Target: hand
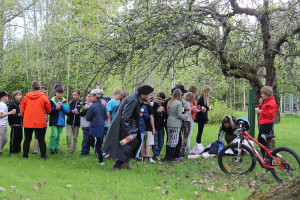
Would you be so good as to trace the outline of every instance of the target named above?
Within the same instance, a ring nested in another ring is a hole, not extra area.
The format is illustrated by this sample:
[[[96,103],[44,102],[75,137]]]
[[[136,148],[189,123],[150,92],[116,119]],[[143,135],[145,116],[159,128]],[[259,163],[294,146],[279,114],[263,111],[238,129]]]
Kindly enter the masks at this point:
[[[57,107],[56,105],[56,110],[60,110],[61,108],[61,106],[59,104]]]
[[[255,108],[255,112],[259,114],[260,112],[261,114],[261,110],[259,108]]]
[[[198,107],[194,106],[192,107],[191,108],[192,112],[193,111],[197,109],[197,108]]]
[[[184,110],[188,110],[188,105],[186,103],[184,106]]]
[[[263,99],[261,97],[259,100],[259,105],[260,107],[263,103]]]
[[[78,113],[77,109],[73,109],[71,112],[75,114],[78,114],[79,112]]]
[[[56,103],[60,106],[62,106],[62,102],[60,102]]]
[[[186,114],[186,118],[185,116],[184,120],[188,120],[189,114]]]
[[[134,136],[130,135],[126,137],[128,138],[127,139],[130,141],[134,138],[132,137]]]
[[[206,109],[203,105],[201,108],[201,112],[206,112]]]
[[[16,113],[16,109],[13,109],[13,110],[8,113],[10,114],[15,114]]]
[[[211,106],[209,106],[209,111],[213,110],[213,107]]]
[[[156,131],[154,130],[153,129],[152,134],[155,135]]]

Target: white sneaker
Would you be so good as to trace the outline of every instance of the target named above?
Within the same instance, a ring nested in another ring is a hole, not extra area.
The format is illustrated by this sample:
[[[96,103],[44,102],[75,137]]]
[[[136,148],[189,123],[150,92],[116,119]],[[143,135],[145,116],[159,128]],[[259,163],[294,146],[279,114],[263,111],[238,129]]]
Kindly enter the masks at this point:
[[[152,163],[156,163],[157,162],[150,157],[148,160],[148,162]]]

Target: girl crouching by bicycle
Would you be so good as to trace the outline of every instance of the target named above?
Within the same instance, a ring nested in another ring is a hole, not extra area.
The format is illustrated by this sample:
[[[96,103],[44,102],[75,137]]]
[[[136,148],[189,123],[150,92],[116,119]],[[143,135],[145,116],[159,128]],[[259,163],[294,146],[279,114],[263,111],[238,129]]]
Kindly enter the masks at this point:
[[[269,142],[266,141],[262,136],[262,134],[270,135],[271,132],[273,128],[274,123],[274,119],[277,112],[277,105],[274,98],[272,88],[268,86],[264,86],[266,87],[261,88],[260,92],[261,94],[261,98],[259,99],[259,103],[258,108],[255,109],[256,113],[260,114],[259,115],[258,123],[259,125],[259,129],[258,142],[259,142],[263,145],[268,148],[270,148]],[[261,152],[264,158],[265,155],[265,150],[261,149]]]
[[[232,142],[237,136],[237,134],[235,134],[236,129],[236,125],[235,124],[236,118],[234,116],[226,115],[225,115],[223,119],[220,127],[218,136],[218,140],[222,140],[224,134],[225,132],[225,140],[227,143],[228,144],[232,143]]]

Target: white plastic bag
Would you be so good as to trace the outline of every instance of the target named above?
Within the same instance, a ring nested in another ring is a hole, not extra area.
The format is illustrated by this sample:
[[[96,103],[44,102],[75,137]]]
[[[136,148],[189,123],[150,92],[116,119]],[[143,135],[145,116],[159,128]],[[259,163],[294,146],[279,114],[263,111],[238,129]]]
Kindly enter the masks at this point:
[[[202,144],[200,143],[201,144],[196,144],[191,151],[190,155],[198,155],[204,151],[204,148]]]

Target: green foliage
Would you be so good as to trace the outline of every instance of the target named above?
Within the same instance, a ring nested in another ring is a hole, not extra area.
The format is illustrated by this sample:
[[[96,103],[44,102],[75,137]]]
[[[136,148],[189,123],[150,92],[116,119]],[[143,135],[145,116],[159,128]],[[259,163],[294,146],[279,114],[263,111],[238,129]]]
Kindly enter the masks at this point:
[[[217,123],[221,123],[221,122],[225,115],[229,115],[234,116],[235,112],[231,109],[227,107],[227,104],[223,101],[215,101],[212,107],[213,107],[213,110],[209,111],[208,114],[209,119],[209,123],[213,124]]]

